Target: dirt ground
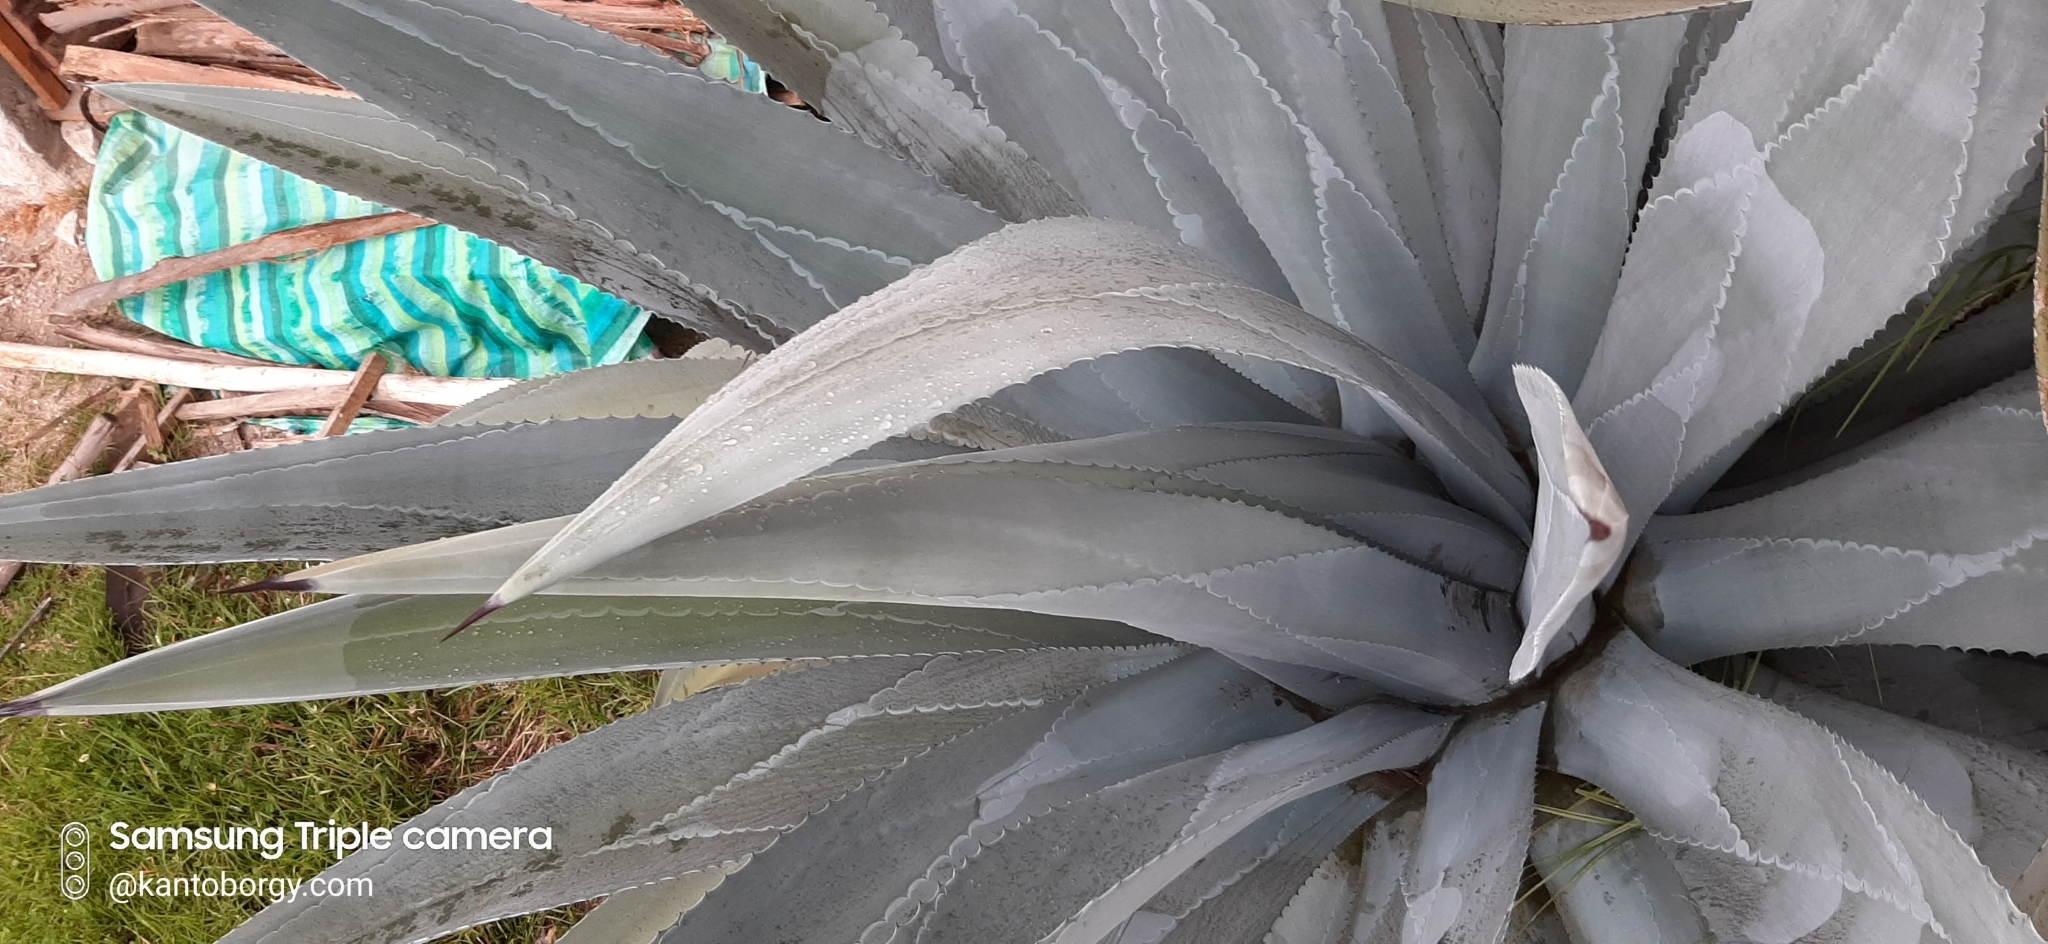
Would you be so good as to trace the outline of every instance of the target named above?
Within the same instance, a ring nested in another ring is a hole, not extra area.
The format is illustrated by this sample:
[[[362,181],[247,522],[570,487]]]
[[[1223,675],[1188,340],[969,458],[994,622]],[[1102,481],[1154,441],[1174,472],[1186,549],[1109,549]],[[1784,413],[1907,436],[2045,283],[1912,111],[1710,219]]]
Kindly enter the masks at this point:
[[[55,334],[48,315],[55,299],[96,279],[83,244],[85,195],[91,167],[69,155],[60,169],[71,186],[52,193],[19,193],[0,206],[0,341],[53,345],[67,343]],[[65,420],[87,401],[117,394],[120,382],[105,378],[84,378],[0,369],[0,493],[37,484],[38,469],[46,469],[70,448]]]

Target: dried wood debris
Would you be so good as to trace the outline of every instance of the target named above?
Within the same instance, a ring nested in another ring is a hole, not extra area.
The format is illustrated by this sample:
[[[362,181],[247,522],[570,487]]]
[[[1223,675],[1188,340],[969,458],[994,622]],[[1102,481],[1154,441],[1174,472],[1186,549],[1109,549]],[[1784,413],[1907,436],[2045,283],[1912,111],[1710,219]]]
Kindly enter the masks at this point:
[[[0,23],[14,53],[4,60],[43,93],[43,104],[51,117],[68,120],[103,117],[121,106],[83,91],[94,82],[170,82],[348,94],[266,41],[187,0],[0,0],[0,8],[9,11],[12,24]],[[694,64],[709,53],[710,29],[688,9],[672,0],[526,0],[535,7],[573,19],[632,42],[677,55]]]

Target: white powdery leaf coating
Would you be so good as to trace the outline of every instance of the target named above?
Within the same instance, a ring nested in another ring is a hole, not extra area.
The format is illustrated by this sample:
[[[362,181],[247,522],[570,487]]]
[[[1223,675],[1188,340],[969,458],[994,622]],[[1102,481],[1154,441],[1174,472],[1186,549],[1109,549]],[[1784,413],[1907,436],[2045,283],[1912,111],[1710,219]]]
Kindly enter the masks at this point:
[[[1188,132],[1207,156],[1268,248],[1304,310],[1328,322],[1337,323],[1323,266],[1324,253],[1318,231],[1309,149],[1313,134],[1264,77],[1261,64],[1253,60],[1202,0],[1153,0],[1152,9],[1159,38],[1161,76],[1170,103],[1183,117]]]
[[[1779,944],[1814,933],[1839,934],[1845,924],[1865,929],[1848,939],[1919,939],[1923,932],[1943,941],[2033,944],[2042,940],[1961,838],[1890,772],[1819,725],[1751,696],[1715,684],[1661,658],[1625,631],[1594,660],[1559,686],[1553,719],[1558,770],[1601,786],[1641,819],[1650,834],[1681,845],[1681,873],[1695,860],[1718,875],[1712,899],[1699,899],[1710,928],[1724,940]]]
[[[1111,938],[1112,944],[1201,944],[1221,940],[1250,940],[1270,929],[1284,912],[1291,892],[1307,881],[1327,854],[1388,802],[1386,796],[1370,791],[1344,796],[1350,791],[1332,790],[1310,796],[1273,812],[1208,855],[1165,888],[1133,916],[1132,927],[1142,922],[1154,926],[1172,922],[1155,936],[1126,934],[1126,940]]]
[[[1406,915],[1405,900],[1402,894],[1402,880],[1414,855],[1420,835],[1423,817],[1419,799],[1406,799],[1368,823],[1364,832],[1361,859],[1361,883],[1355,901],[1349,944],[1402,944]]]
[[[1407,430],[1454,496],[1505,526],[1525,532],[1531,505],[1529,487],[1498,435],[1409,371],[1340,331],[1230,279],[1214,264],[1128,224],[1066,219],[1015,226],[971,245],[848,307],[765,358],[715,395],[514,575],[495,598],[501,603],[524,596],[660,536],[694,523],[956,406],[1044,372],[1120,350],[1174,346],[1249,355],[1316,370],[1367,390]]]
[[[1684,17],[1667,17],[1619,24],[1569,28],[1509,27],[1508,36],[1509,97],[1504,116],[1502,206],[1486,322],[1472,368],[1503,423],[1517,424],[1510,366],[1522,362],[1545,369],[1568,394],[1576,391],[1597,342],[1618,283],[1648,152],[1685,25]]]
[[[1101,73],[1009,0],[940,0],[937,8],[990,119],[1045,167],[1093,215],[1126,221],[1173,233],[1174,221]],[[1047,101],[1060,102],[1058,109],[1045,108]]]
[[[1466,339],[1472,338],[1470,326],[1483,316],[1497,228],[1501,158],[1501,119],[1456,19],[1405,7],[1388,7],[1384,20],[1400,79],[1415,122],[1415,134],[1429,176],[1467,319]]]
[[[955,895],[973,899],[973,875],[957,886],[961,868],[983,854],[983,843],[1008,842],[1011,830],[1030,829],[1053,811],[1132,778],[1193,758],[1204,757],[1255,739],[1297,731],[1309,723],[1299,713],[1277,705],[1272,686],[1214,654],[1202,654],[1102,686],[1021,728],[1009,719],[940,746],[931,763],[913,763],[885,774],[861,794],[827,809],[756,858],[723,895],[689,918],[668,940],[692,941],[909,939],[936,901]]]
[[[1537,749],[1547,704],[1541,703],[1515,711],[1475,717],[1456,733],[1433,769],[1419,836],[1401,882],[1405,908],[1401,944],[1491,944],[1502,937],[1519,882],[1533,818],[1533,787]]]
[[[1620,557],[1630,518],[1560,386],[1540,369],[1516,364],[1513,372],[1534,445],[1539,481],[1535,534],[1518,597],[1525,624],[1524,636],[1510,669],[1510,680],[1518,681],[1537,671],[1584,636],[1591,627],[1590,594],[1605,581]]]
[[[692,9],[839,125],[1011,221],[1082,212],[1080,204],[945,77],[873,4],[862,0],[709,0]]]
[[[1990,742],[1835,697],[1767,671],[1761,669],[1751,689],[1822,724],[1893,773],[1968,842],[2001,884],[2012,888],[2048,838],[2048,761],[2036,753]]]
[[[534,422],[564,419],[651,416],[684,416],[739,373],[752,361],[746,357],[688,356],[677,358],[622,362],[528,380],[486,395],[451,411],[432,425],[442,426]],[[703,342],[691,350],[702,348],[725,342]]]
[[[1724,432],[1723,444],[1775,410],[1792,392],[1783,370],[1784,352],[1797,346],[1822,288],[1823,245],[1804,216],[1787,201],[1767,171],[1763,154],[1752,145],[1749,130],[1724,113],[1702,121],[1674,143],[1664,173],[1699,182],[1645,208],[1604,333],[1574,403],[1635,521],[1634,532],[1692,470],[1698,444]]]
[[[1033,654],[970,660],[981,672],[950,659],[878,659],[831,665],[808,663],[770,677],[718,690],[615,722],[463,792],[405,824],[423,829],[538,821],[551,824],[553,849],[481,850],[467,853],[458,869],[437,854],[395,847],[352,854],[322,874],[333,878],[364,877],[402,892],[404,899],[306,898],[273,904],[223,939],[229,941],[421,942],[486,920],[552,907],[723,865],[766,848],[779,836],[864,781],[961,732],[948,719],[970,719],[975,730],[1174,658],[1178,651],[1103,653],[1091,669],[1063,656],[1045,662]],[[775,783],[775,771],[816,761],[837,772],[803,784]],[[671,815],[701,801],[718,810],[716,819]],[[771,788],[757,792],[734,788],[747,783]],[[898,739],[889,732],[931,735]],[[860,717],[834,723],[842,713]]]
[[[2048,9],[2026,2],[1912,2],[1899,13],[1893,0],[1863,0],[1843,5],[1776,4],[1771,12],[1744,18],[1692,102],[1677,150],[1717,120],[1741,127],[1747,144],[1764,154],[1764,171],[1785,206],[1749,222],[1750,235],[1791,239],[1774,252],[1759,245],[1742,250],[1723,306],[1735,345],[1712,341],[1713,357],[1699,356],[1684,408],[1668,407],[1639,424],[1591,420],[1596,437],[1656,443],[1682,434],[1682,446],[1649,448],[1642,470],[1612,470],[1631,507],[1655,504],[1683,512],[1796,393],[1903,307],[1995,208],[2027,158],[2037,119],[2014,120],[2015,111],[2035,113],[2048,89],[2048,71],[2020,63],[2006,36],[1994,47],[1986,37],[1987,22],[2028,37],[2048,29]],[[1641,339],[1659,331],[1650,321],[1671,319],[1668,307],[1630,312],[1619,296],[1601,343],[1607,367],[1591,372],[1577,402],[1588,417],[1603,414],[1647,385],[1589,393],[1597,373],[1629,374],[1628,363],[1660,363],[1664,355]],[[1785,28],[1786,22],[1838,13],[1857,28],[1854,43],[1869,43],[1869,60],[1838,91],[1827,88],[1860,60],[1822,63],[1793,76],[1783,64],[1769,64],[1772,44],[1812,32]],[[1653,192],[1652,210],[1683,194],[1700,175],[1669,165]],[[1764,282],[1744,272],[1764,259],[1796,259],[1809,225],[1819,265],[1771,267]],[[1646,239],[1648,211],[1630,258],[1663,240]],[[1792,114],[1816,98],[1823,101],[1807,115]],[[1794,226],[1762,226],[1772,215]],[[1796,318],[1784,317],[1802,305],[1810,309]]]
[[[1263,944],[1345,944],[1344,936],[1355,907],[1355,887],[1359,879],[1359,865],[1333,853],[1316,869],[1295,894],[1263,940]]]
[[[1450,722],[1412,709],[1381,705],[1356,709],[1304,730],[1160,768],[1074,796],[1020,807],[988,806],[905,895],[860,936],[863,941],[909,940],[942,941],[1027,940],[1091,944],[1114,932],[1150,900],[1205,857],[1276,809],[1364,774],[1413,765],[1433,754]],[[1099,854],[1079,859],[1071,853],[1077,846],[1097,849]],[[1017,874],[1039,875],[1039,882],[1017,883]]]
[[[1530,857],[1552,895],[1558,912],[1573,944],[1695,944],[1708,938],[1707,930],[1688,897],[1687,889],[1661,842],[1638,831],[1594,846],[1615,827],[1557,816],[1531,836]]]
[[[1699,514],[1657,519],[1647,533],[1625,603],[1655,649],[1683,662],[1766,648],[1861,643],[1927,644],[2029,652],[2048,651],[2048,635],[2039,630],[2038,614],[2048,595],[2042,564],[2048,550],[2048,497],[2039,486],[2039,472],[2048,462],[2031,370],[1831,460],[1808,479],[1759,499]]]

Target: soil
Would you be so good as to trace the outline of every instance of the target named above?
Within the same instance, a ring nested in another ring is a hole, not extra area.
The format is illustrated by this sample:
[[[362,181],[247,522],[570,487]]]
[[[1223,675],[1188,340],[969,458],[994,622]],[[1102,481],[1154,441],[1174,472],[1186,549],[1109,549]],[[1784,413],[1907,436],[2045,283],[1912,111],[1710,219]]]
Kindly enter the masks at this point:
[[[66,344],[55,332],[48,316],[54,300],[96,279],[83,243],[85,183],[89,168],[78,162],[73,190],[29,196],[13,205],[0,205],[0,341],[53,345]],[[0,369],[0,492],[14,491],[40,483],[40,475],[69,451],[73,424],[66,423],[86,402],[117,396],[121,382],[108,378],[77,377]]]

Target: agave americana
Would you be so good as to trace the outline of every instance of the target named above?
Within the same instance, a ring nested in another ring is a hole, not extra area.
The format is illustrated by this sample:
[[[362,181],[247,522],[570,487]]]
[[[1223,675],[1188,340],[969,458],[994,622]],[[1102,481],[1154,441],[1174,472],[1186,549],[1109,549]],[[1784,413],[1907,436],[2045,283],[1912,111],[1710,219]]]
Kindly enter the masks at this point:
[[[705,0],[692,6],[829,120],[704,80],[670,60],[511,0],[204,0],[361,97],[148,85],[104,89],[132,106],[340,189],[481,233],[721,340],[692,357],[599,369],[515,386],[427,428],[347,437],[43,488],[0,501],[0,557],[117,563],[326,559],[285,583],[340,597],[141,655],[5,706],[9,714],[90,714],[309,699],[591,671],[773,661],[783,670],[664,705],[574,740],[432,808],[412,826],[552,826],[551,850],[358,851],[329,872],[375,879],[377,897],[276,903],[224,941],[415,942],[504,916],[610,896],[569,938],[585,942],[1700,942],[2029,942],[2048,879],[2043,669],[2017,654],[2048,654],[2048,442],[2020,348],[1932,346],[1939,382],[1894,381],[1835,438],[1832,423],[1768,427],[1933,284],[2029,231],[2048,78],[2048,5],[2035,0],[1781,0],[1601,23],[1599,11],[1668,13],[1700,3],[1507,3],[1522,15],[1580,15],[1578,26],[1499,25],[1370,0]],[[1845,646],[1876,675],[1846,681],[1828,647]]]

